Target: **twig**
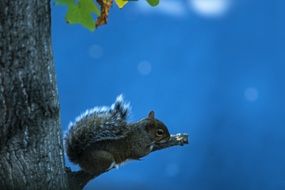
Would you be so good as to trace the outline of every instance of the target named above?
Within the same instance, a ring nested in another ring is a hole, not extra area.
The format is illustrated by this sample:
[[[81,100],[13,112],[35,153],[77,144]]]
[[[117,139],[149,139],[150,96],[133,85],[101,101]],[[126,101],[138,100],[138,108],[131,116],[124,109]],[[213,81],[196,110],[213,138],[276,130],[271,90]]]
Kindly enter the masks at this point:
[[[185,133],[179,133],[175,135],[171,135],[170,139],[166,142],[162,144],[158,144],[158,145],[156,144],[153,149],[152,152],[163,149],[174,146],[179,146],[177,145],[183,146],[184,144],[188,144],[188,137],[189,135]]]

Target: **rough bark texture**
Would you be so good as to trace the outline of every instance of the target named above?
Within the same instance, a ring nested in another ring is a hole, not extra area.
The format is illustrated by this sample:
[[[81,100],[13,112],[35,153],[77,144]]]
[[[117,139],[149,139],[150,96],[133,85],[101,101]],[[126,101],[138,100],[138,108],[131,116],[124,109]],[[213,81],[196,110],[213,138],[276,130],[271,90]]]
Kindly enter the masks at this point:
[[[63,152],[60,132],[59,117],[59,107],[57,91],[56,87],[54,65],[52,59],[50,29],[50,4],[49,0],[40,1],[34,0],[22,1],[18,0],[1,0],[0,3],[0,115],[0,185],[1,189],[66,189],[66,178],[64,172]]]

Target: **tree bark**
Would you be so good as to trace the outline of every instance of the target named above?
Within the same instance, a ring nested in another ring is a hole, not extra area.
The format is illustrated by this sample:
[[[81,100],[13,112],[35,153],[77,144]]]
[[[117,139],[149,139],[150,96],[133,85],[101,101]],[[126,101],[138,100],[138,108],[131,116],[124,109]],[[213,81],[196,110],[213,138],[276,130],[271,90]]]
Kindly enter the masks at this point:
[[[55,78],[55,73],[51,49],[50,4],[49,0],[40,1],[34,0],[23,1],[11,0],[1,0],[0,3],[0,115],[0,185],[1,189],[67,189],[67,179],[64,172],[64,167],[63,150],[59,118],[59,109],[58,96]]]

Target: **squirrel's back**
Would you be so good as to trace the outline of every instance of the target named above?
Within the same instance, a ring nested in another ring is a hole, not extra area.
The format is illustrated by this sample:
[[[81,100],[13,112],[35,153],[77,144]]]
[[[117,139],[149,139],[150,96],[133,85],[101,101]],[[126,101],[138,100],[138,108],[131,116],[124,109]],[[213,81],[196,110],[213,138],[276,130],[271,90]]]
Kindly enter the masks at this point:
[[[96,107],[90,110],[88,110],[80,116],[76,118],[75,123],[70,123],[68,132],[65,136],[65,146],[67,154],[70,160],[75,163],[80,163],[80,158],[86,149],[93,145],[97,142],[105,140],[111,140],[125,138],[129,130],[127,130],[127,121],[126,121],[129,111],[129,104],[124,102],[122,95],[121,95],[116,98],[115,103],[110,107]]]

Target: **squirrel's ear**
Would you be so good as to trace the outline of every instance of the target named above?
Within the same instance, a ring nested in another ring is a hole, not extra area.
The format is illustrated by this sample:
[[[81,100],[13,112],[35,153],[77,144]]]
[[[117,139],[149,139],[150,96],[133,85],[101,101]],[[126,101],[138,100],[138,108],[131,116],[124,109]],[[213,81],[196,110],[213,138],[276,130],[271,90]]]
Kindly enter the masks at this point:
[[[150,111],[148,115],[148,119],[153,120],[155,119],[155,115],[154,111]]]

